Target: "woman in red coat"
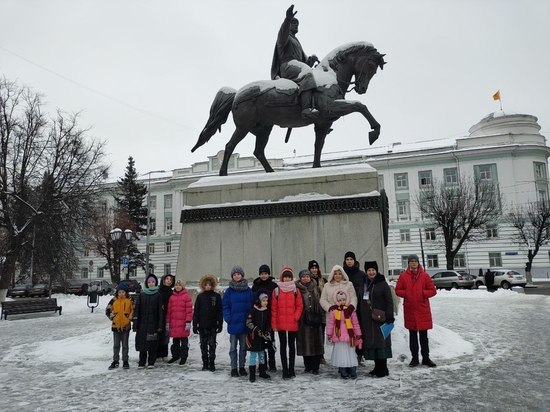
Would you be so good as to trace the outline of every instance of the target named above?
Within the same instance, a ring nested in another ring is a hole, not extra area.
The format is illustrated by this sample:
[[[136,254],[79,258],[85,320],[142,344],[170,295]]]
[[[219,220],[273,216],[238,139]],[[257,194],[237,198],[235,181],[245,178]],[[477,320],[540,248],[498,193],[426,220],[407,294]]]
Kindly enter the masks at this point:
[[[404,320],[405,326],[409,331],[409,341],[412,358],[409,366],[414,367],[419,365],[418,351],[419,350],[418,337],[420,338],[420,350],[423,358],[422,364],[433,368],[437,365],[429,359],[429,348],[427,330],[433,327],[431,311],[429,299],[436,295],[436,290],[431,277],[427,274],[419,263],[417,255],[413,254],[408,257],[408,267],[399,277],[395,291],[397,296],[404,298]]]
[[[173,363],[179,360],[180,365],[185,364],[188,356],[188,339],[192,325],[193,318],[192,301],[190,296],[184,286],[183,281],[177,280],[175,284],[174,290],[168,301],[168,305],[166,321],[166,330],[169,332],[169,336],[173,338],[173,342],[171,348],[171,353],[172,357],[167,363]]]
[[[293,273],[291,268],[286,267],[282,269],[278,286],[272,293],[271,306],[271,320],[273,332],[278,332],[280,347],[280,353],[283,370],[283,379],[288,379],[296,376],[294,371],[296,352],[296,341],[299,322],[303,309],[303,303],[301,295],[296,289],[296,285],[293,280]],[[288,343],[289,350],[288,359],[286,348]]]

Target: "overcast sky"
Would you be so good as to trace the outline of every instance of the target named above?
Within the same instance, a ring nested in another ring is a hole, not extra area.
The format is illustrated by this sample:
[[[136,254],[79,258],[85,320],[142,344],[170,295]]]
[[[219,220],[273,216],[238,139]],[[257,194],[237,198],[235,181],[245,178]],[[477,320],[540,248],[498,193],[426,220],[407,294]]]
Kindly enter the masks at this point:
[[[219,133],[194,153],[189,153],[208,117],[210,106],[218,89],[224,86],[239,88],[252,81],[268,79],[276,36],[291,1],[225,0],[0,0],[0,74],[43,93],[51,111],[58,107],[70,112],[82,112],[81,125],[92,126],[90,135],[106,141],[112,179],[122,175],[129,155],[133,155],[139,173],[160,169],[170,170],[201,161],[223,149],[235,129],[231,117]],[[338,45],[358,40],[370,41],[381,53],[386,53],[387,66],[375,75],[366,94],[348,93],[347,98],[364,102],[383,127],[377,145],[466,136],[469,128],[486,115],[499,109],[498,101],[493,101],[492,95],[500,89],[504,111],[537,115],[543,134],[550,138],[550,0],[448,0],[358,1],[298,0],[294,2],[300,21],[299,38],[306,53],[322,57]],[[325,152],[367,148],[369,125],[360,114],[352,114],[336,122],[325,144]],[[269,158],[313,153],[314,134],[313,127],[293,131],[289,144],[284,143],[285,130],[275,127],[265,152]],[[255,138],[250,134],[235,150],[243,156],[252,155]]]

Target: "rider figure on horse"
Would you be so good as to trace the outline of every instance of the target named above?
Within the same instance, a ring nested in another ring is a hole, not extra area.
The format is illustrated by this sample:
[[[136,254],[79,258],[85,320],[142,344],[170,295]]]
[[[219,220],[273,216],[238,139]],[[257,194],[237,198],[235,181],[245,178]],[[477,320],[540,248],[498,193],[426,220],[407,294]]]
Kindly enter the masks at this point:
[[[309,119],[313,119],[317,117],[319,112],[313,107],[312,100],[312,95],[317,86],[311,67],[320,60],[314,55],[307,57],[299,41],[296,37],[298,30],[299,23],[298,19],[294,17],[297,12],[292,11],[294,6],[292,4],[286,12],[286,17],[282,24],[278,34],[277,42],[275,47],[271,71],[271,79],[283,78],[291,80],[297,83],[299,87],[300,102],[302,110],[302,117]]]

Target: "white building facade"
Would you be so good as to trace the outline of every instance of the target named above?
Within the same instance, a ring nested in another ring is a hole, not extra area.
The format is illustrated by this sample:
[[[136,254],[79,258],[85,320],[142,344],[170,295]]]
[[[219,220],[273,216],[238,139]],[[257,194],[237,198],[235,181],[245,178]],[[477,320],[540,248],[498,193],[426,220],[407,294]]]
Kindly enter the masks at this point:
[[[389,201],[389,233],[386,267],[380,269],[386,273],[400,271],[406,264],[406,256],[412,253],[420,255],[423,249],[426,269],[432,274],[446,267],[445,252],[441,242],[442,235],[429,220],[423,219],[415,203],[418,192],[440,182],[455,184],[460,176],[473,176],[496,183],[503,198],[502,217],[486,228],[484,236],[476,242],[465,243],[455,259],[455,268],[465,269],[476,275],[480,268],[484,271],[489,267],[505,267],[523,272],[527,258],[527,249],[513,242],[514,230],[506,221],[506,213],[512,206],[522,206],[534,201],[549,200],[548,163],[550,150],[534,116],[497,112],[487,116],[471,128],[467,137],[404,144],[393,143],[388,146],[323,154],[323,165],[367,163],[379,172],[379,188],[385,190]],[[154,266],[154,274],[175,273],[181,231],[180,214],[185,201],[185,188],[201,177],[218,174],[221,152],[205,161],[186,168],[173,170],[172,176],[150,179],[150,209],[154,230],[149,240],[150,261]],[[81,277],[87,276],[92,280],[110,276],[107,271],[100,268],[106,264],[100,257],[87,255],[81,259]],[[230,163],[231,174],[264,171],[254,157],[240,157],[236,153]],[[270,162],[275,170],[311,167],[313,156],[302,156],[289,159],[271,159]],[[534,260],[532,270],[534,277],[547,277],[550,270],[550,247],[544,246]],[[139,270],[129,275],[143,281],[144,272]],[[144,237],[138,243],[139,249],[144,251],[146,242]],[[359,244],[355,253],[361,257]],[[367,255],[360,260],[369,260]]]

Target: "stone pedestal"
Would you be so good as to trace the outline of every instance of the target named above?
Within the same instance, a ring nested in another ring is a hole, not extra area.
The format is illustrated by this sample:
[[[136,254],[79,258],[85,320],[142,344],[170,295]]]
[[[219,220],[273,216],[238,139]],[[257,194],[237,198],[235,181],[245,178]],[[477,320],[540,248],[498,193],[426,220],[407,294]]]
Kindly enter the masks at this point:
[[[247,279],[252,280],[258,276],[258,267],[265,262],[272,268],[272,274],[278,281],[280,268],[288,265],[294,268],[296,277],[300,269],[307,268],[308,261],[314,259],[318,261],[324,274],[330,271],[335,264],[342,265],[346,250],[354,251],[361,264],[366,260],[377,260],[382,274],[386,264],[385,248],[387,232],[387,197],[378,191],[378,176],[376,171],[367,164],[267,173],[204,178],[186,188],[186,205],[182,211],[180,220],[183,224],[177,270],[177,276],[188,281],[197,281],[203,274],[212,273],[225,281],[229,280],[230,270],[234,265],[242,265]]]

